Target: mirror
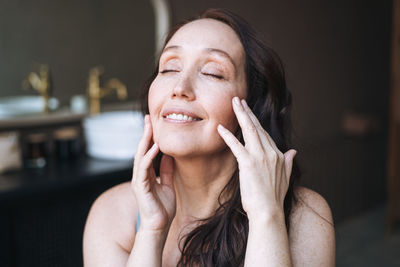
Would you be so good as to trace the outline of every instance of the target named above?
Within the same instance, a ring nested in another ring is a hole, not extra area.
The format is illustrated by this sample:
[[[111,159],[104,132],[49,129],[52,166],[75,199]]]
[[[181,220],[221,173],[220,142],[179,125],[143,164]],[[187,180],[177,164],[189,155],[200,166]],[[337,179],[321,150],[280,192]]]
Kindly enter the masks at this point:
[[[128,89],[128,100],[134,100],[138,98],[144,82],[151,73],[154,66],[155,52],[162,42],[164,36],[169,27],[170,16],[167,0],[148,0],[94,1],[90,0],[74,1],[67,1],[35,0],[33,1],[1,1],[0,9],[0,98],[15,96],[38,95],[33,89],[23,90],[22,82],[30,72],[35,71],[35,64],[45,64],[49,66],[53,85],[52,96],[58,99],[60,106],[69,105],[70,99],[75,95],[85,95],[89,71],[92,67],[102,65],[105,71],[102,77],[105,81],[115,77],[122,81]],[[114,102],[118,100],[114,94],[103,101]]]

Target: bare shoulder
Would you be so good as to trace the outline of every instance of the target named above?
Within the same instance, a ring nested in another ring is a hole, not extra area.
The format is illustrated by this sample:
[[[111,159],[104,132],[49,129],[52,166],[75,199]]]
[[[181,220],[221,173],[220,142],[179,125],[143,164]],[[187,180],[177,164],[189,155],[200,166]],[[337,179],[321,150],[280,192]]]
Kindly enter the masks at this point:
[[[110,212],[114,211],[119,212],[124,212],[132,208],[136,208],[136,203],[134,195],[131,189],[130,182],[126,182],[114,186],[110,188],[104,192],[97,198],[92,207],[92,211],[96,208],[100,208],[101,210]]]
[[[312,190],[305,187],[300,186],[296,188],[294,193],[298,201],[293,207],[291,220],[298,220],[300,216],[305,215],[305,213],[309,213],[310,217],[312,214],[318,217],[327,223],[333,226],[334,223],[330,207],[326,200],[322,196],[316,192]]]
[[[135,233],[137,210],[136,201],[130,186],[130,182],[126,182],[115,186],[109,189],[100,195],[93,204],[88,216],[85,227],[83,244],[84,248],[84,255],[85,259],[91,255],[101,255],[101,251],[114,250],[119,248],[129,252],[133,245]]]
[[[334,224],[331,210],[326,200],[318,193],[310,189],[303,187],[297,187],[294,192],[298,201],[293,207],[290,217],[290,222],[289,237],[292,259],[295,266],[335,266],[335,241]]]

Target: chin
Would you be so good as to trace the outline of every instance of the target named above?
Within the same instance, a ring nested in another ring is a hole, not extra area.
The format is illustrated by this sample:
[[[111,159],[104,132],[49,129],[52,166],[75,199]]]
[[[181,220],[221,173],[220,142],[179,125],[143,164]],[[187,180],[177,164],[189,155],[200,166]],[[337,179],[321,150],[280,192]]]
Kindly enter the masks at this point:
[[[168,142],[168,140],[162,141],[164,140],[160,140],[158,143],[161,152],[162,152],[167,155],[174,157],[174,158],[191,157],[195,156],[196,152],[198,152],[198,148],[197,150],[194,144],[190,145],[186,144],[183,142]]]
[[[176,142],[172,142],[167,140],[159,140],[158,144],[161,152],[172,157],[177,158],[182,158],[205,157],[209,157],[217,154],[225,149],[226,149],[226,145],[221,142],[207,142],[207,144],[202,144],[198,142],[191,142],[188,140],[181,140]]]

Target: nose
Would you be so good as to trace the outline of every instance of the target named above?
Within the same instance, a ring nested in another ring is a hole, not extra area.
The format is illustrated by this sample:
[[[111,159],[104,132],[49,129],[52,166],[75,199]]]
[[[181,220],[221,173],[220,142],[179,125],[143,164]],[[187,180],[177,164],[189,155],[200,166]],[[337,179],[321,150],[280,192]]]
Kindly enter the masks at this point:
[[[195,99],[195,94],[191,75],[188,73],[182,73],[177,83],[173,89],[171,98],[182,98],[188,101],[191,101]]]

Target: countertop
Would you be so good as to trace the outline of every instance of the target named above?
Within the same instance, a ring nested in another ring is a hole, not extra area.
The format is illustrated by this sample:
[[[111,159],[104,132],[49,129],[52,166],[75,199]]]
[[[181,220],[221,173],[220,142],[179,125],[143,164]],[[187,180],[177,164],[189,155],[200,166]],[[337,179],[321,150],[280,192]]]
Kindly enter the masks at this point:
[[[83,112],[73,112],[67,107],[62,107],[57,110],[47,114],[43,114],[21,115],[13,117],[7,118],[0,118],[0,131],[6,131],[24,129],[31,129],[37,127],[47,127],[55,125],[65,125],[82,121],[86,117],[90,114]],[[124,101],[126,102],[110,103],[102,105],[101,110],[103,114],[103,112],[140,110],[140,103],[137,101]]]
[[[38,169],[30,169],[26,168],[16,171],[0,174],[0,203],[3,204],[13,200],[17,200],[22,197],[34,197],[49,194],[57,194],[57,192],[63,191],[93,184],[102,183],[113,180],[118,179],[129,181],[132,174],[132,168],[133,164],[132,160],[125,160],[121,161],[115,160],[105,160],[92,158],[82,153],[79,157],[72,159],[64,160],[53,158],[47,159],[47,163],[45,167]]]

